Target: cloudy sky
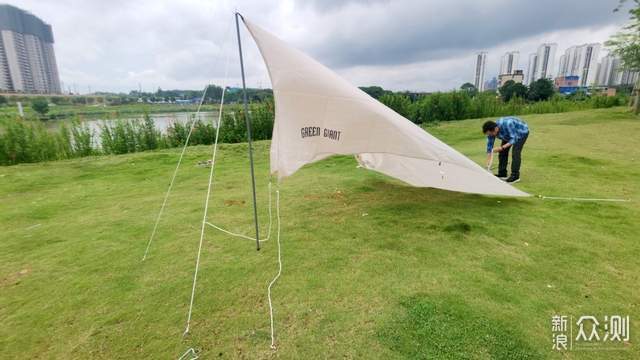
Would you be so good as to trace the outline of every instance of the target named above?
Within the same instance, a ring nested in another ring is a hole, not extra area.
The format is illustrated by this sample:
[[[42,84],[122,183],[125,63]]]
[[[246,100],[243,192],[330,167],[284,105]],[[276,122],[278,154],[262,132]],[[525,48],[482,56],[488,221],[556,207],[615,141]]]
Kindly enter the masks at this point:
[[[603,42],[626,22],[626,11],[612,13],[619,0],[394,0],[229,1],[223,0],[109,0],[8,0],[11,4],[30,11],[52,25],[60,75],[65,88],[75,88],[82,93],[99,90],[127,92],[140,86],[146,91],[158,89],[201,89],[208,83],[221,84],[225,77],[225,64],[229,64],[227,85],[239,85],[239,70],[233,14],[236,9],[257,24],[311,55],[358,86],[378,85],[395,90],[431,91],[452,89],[473,78],[474,52],[488,51],[487,77],[497,75],[500,56],[506,51],[520,51],[519,68],[526,69],[527,56],[542,42],[558,43],[556,61],[568,46],[590,42]],[[268,75],[255,46],[244,30],[243,43],[246,53],[246,68],[250,86],[270,87]]]

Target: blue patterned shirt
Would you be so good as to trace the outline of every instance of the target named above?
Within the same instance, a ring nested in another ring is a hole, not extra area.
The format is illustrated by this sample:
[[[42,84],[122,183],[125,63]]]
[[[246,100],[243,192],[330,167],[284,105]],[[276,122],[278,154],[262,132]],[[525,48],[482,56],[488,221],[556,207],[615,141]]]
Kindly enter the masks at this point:
[[[496,122],[499,128],[498,136],[487,136],[487,153],[491,153],[493,149],[495,140],[496,137],[509,143],[513,145],[529,134],[529,129],[527,124],[519,118],[510,116],[508,117],[501,117]]]

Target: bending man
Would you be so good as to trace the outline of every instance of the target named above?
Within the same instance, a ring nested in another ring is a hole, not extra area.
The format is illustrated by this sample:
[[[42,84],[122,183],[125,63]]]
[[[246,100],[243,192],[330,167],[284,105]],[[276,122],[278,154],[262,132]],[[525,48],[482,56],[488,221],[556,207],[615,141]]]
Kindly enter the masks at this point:
[[[487,136],[487,167],[489,163],[493,152],[499,152],[499,170],[496,176],[510,183],[514,183],[520,181],[521,152],[529,134],[529,129],[527,123],[516,117],[501,117],[496,122],[488,121],[483,124],[482,129],[483,133]],[[513,146],[511,170],[511,174],[507,179],[507,170],[509,151]],[[500,147],[493,147],[496,137],[502,140]]]

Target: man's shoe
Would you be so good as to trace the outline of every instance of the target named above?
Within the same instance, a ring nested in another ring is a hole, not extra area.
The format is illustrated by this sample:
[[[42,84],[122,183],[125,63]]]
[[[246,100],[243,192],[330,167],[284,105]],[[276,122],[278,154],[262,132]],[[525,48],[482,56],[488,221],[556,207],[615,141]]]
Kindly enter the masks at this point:
[[[500,174],[493,174],[497,177],[502,180],[504,180],[508,178],[508,177],[505,173],[504,175]]]
[[[513,176],[513,175],[506,179],[507,184],[508,183],[515,183],[520,181],[520,178],[519,177],[515,177],[516,176]]]

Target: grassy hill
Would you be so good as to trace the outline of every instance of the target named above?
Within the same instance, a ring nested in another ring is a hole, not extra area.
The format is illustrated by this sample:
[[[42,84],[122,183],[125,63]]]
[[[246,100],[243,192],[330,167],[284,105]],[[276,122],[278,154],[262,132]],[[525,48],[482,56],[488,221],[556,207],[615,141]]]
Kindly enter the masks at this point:
[[[631,199],[630,203],[605,203],[499,198],[409,187],[382,175],[357,168],[353,157],[335,157],[306,167],[280,184],[284,273],[273,290],[278,344],[277,353],[269,349],[269,323],[266,287],[277,270],[274,236],[257,253],[251,241],[230,237],[210,227],[206,232],[190,336],[183,338],[209,170],[195,165],[210,156],[210,147],[189,147],[147,262],[140,262],[178,155],[178,149],[121,156],[100,157],[0,168],[0,352],[3,358],[177,358],[191,346],[201,352],[201,358],[432,358],[515,359],[519,358],[620,359],[640,358],[640,292],[639,285],[640,183],[640,120],[620,108],[523,117],[533,130],[523,153],[522,182],[516,186],[532,194]],[[221,145],[208,220],[236,232],[252,235],[250,179],[245,144]],[[583,315],[630,315],[631,342],[611,345],[616,351],[552,351],[551,316],[558,314],[576,317]],[[485,157],[479,119],[442,124],[426,129],[480,163]],[[258,142],[255,153],[261,226],[265,235],[268,222],[268,142]]]

